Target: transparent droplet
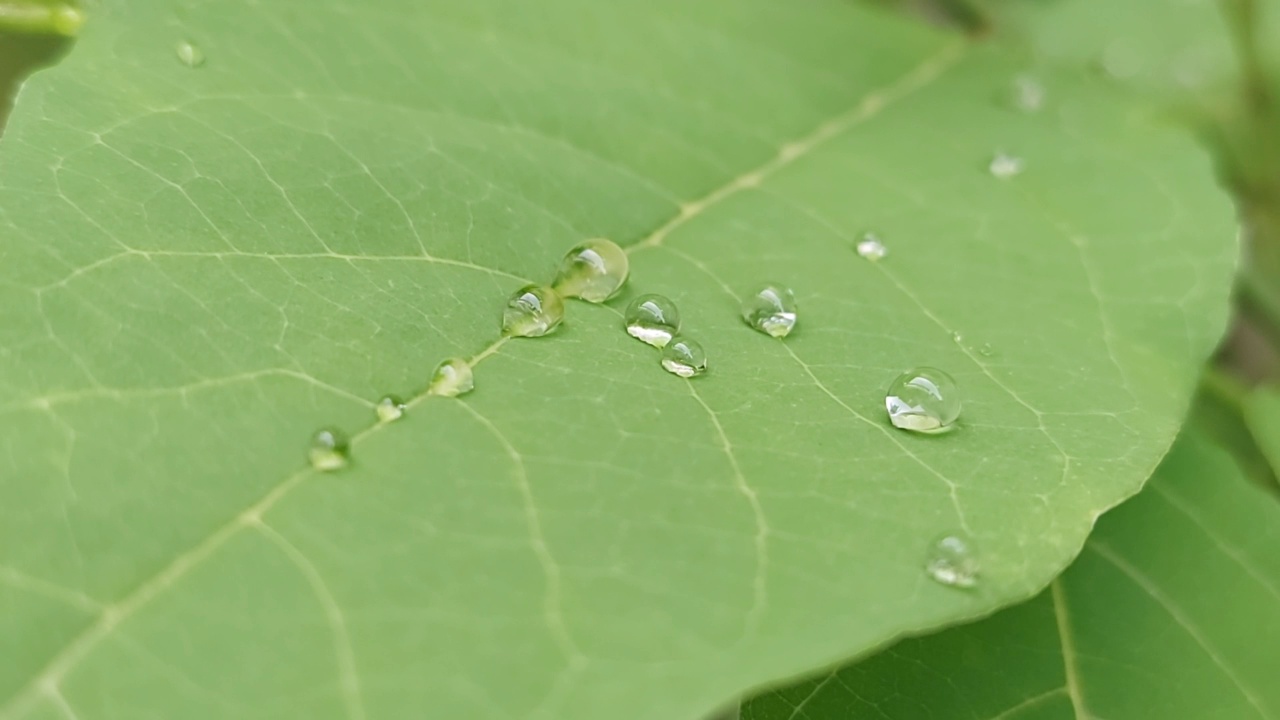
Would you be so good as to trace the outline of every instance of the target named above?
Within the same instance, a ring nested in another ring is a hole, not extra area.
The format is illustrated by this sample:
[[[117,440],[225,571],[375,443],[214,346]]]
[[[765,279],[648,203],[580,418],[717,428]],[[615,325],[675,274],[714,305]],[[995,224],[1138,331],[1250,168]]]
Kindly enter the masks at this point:
[[[375,407],[375,411],[380,422],[391,422],[400,419],[404,414],[406,410],[406,404],[399,398],[393,395],[387,395],[380,400]]]
[[[978,351],[982,356],[986,357],[990,357],[994,355],[995,351],[993,347],[990,343],[985,343],[980,346]]]
[[[934,580],[944,585],[962,588],[969,588],[976,585],[980,568],[971,541],[961,533],[947,535],[936,540],[931,547],[925,565],[926,572]]]
[[[779,338],[787,337],[797,323],[797,306],[794,294],[789,288],[776,284],[767,284],[750,295],[741,304],[741,315],[749,326],[772,337]]]
[[[873,262],[884,258],[887,254],[887,249],[880,239],[875,235],[871,233],[866,233],[856,246],[857,253],[862,257]]]
[[[428,387],[428,394],[446,397],[455,397],[471,391],[474,387],[474,377],[472,367],[466,360],[459,358],[451,358],[443,361],[438,365],[432,377]]]
[[[887,412],[892,423],[896,428],[925,433],[936,433],[946,431],[958,418],[961,408],[958,387],[953,379],[946,373],[935,368],[921,367],[900,375],[889,387],[885,400]]]
[[[989,171],[991,175],[999,179],[1006,179],[1011,178],[1021,173],[1024,168],[1024,162],[1021,158],[1001,152],[997,152],[994,156],[989,165]]]
[[[617,293],[625,282],[629,273],[629,260],[625,251],[612,241],[605,239],[592,239],[572,248],[564,257],[553,283],[555,290],[564,297],[575,297],[594,303],[603,302]]]
[[[1043,85],[1033,77],[1028,75],[1020,75],[1014,78],[1014,103],[1017,108],[1025,112],[1037,112],[1044,106],[1046,95]]]
[[[506,336],[527,337],[536,337],[544,335],[555,329],[563,321],[564,311],[563,302],[559,294],[549,287],[533,284],[524,287],[512,294],[508,300],[502,317],[502,331]]]
[[[954,342],[958,343],[962,343],[964,339],[963,333],[956,331],[952,333],[952,338]]]
[[[205,56],[203,52],[200,48],[188,41],[182,41],[177,44],[175,48],[176,54],[179,60],[188,67],[193,68],[197,68],[204,64],[205,60]]]
[[[665,296],[654,294],[646,294],[636,297],[626,308],[624,319],[626,330],[629,335],[657,348],[664,348],[679,330],[681,322],[679,312],[674,302]]]
[[[312,438],[309,454],[309,460],[312,467],[320,471],[333,471],[345,467],[349,461],[349,440],[342,431],[332,428],[327,428],[317,432]]]
[[[705,373],[707,366],[706,354],[700,344],[695,341],[682,337],[676,336],[664,347],[661,358],[661,364],[664,369],[681,377],[688,378]]]

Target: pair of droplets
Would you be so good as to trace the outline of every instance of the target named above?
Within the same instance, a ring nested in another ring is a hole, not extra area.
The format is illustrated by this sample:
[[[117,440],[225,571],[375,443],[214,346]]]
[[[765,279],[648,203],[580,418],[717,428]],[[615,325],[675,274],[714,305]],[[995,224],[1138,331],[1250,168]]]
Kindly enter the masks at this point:
[[[601,304],[616,295],[629,277],[629,261],[625,250],[607,239],[592,239],[572,248],[564,257],[551,286],[532,284],[519,289],[509,299],[503,313],[502,328],[506,336],[537,337],[551,333],[563,321],[565,297]],[[923,433],[939,433],[950,429],[960,414],[957,383],[946,373],[935,368],[918,367],[900,375],[891,384],[885,396],[885,407],[892,425],[901,429]],[[675,302],[660,294],[644,294],[632,299],[622,316],[627,334],[661,350],[660,364],[666,371],[688,379],[707,371],[707,355],[699,342],[680,334],[681,318]],[[777,339],[786,338],[798,324],[798,310],[794,292],[785,286],[770,283],[757,288],[742,301],[740,309],[743,320],[751,328]],[[857,246],[858,254],[874,261],[884,258],[885,252],[878,240],[870,237]],[[876,252],[867,250],[868,243],[874,243]]]

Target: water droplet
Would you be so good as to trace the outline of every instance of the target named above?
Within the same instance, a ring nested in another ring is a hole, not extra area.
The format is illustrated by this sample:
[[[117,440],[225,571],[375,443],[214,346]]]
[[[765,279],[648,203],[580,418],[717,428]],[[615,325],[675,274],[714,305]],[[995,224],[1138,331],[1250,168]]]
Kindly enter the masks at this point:
[[[205,56],[203,52],[200,48],[188,41],[182,41],[177,44],[175,48],[178,59],[185,65],[190,68],[196,68],[202,66],[205,61]]]
[[[312,438],[309,454],[309,460],[312,467],[319,471],[333,471],[345,467],[349,461],[349,440],[342,431],[332,428],[327,428],[317,432]]]
[[[406,410],[406,404],[399,398],[393,395],[386,395],[374,406],[379,422],[391,422],[400,419],[404,414]]]
[[[434,372],[428,387],[428,394],[445,397],[455,397],[471,391],[474,387],[474,377],[472,367],[466,360],[459,358],[450,358],[441,362]]]
[[[956,331],[952,333],[952,338],[954,342],[958,343],[962,343],[964,339],[963,333]]]
[[[887,249],[878,237],[871,233],[866,233],[856,247],[857,254],[862,257],[873,262],[884,258],[887,254]]]
[[[664,348],[680,329],[680,316],[677,308],[673,301],[664,296],[656,294],[645,294],[635,298],[627,307],[624,316],[626,330],[629,335],[657,348]]]
[[[562,322],[564,314],[564,306],[560,295],[549,287],[533,284],[524,287],[512,294],[508,300],[503,314],[502,325],[503,335],[519,337],[539,337],[552,331]]]
[[[681,337],[675,337],[663,350],[661,358],[661,364],[664,369],[681,377],[687,378],[702,374],[706,371],[707,365],[706,355],[700,344],[695,341]]]
[[[979,564],[973,550],[972,544],[963,534],[950,534],[936,540],[931,547],[924,569],[932,579],[944,585],[962,588],[970,588],[976,585],[979,572]]]
[[[1044,87],[1035,78],[1028,75],[1020,75],[1014,78],[1014,103],[1017,108],[1025,112],[1037,112],[1044,106],[1046,95]]]
[[[553,284],[557,292],[565,297],[575,297],[594,303],[603,302],[617,293],[625,282],[629,273],[629,259],[624,250],[612,241],[605,239],[593,239],[576,246],[567,253],[562,261]]]
[[[990,357],[994,355],[995,351],[993,347],[990,343],[984,343],[978,350],[981,355],[985,357]]]
[[[999,179],[1006,179],[1011,178],[1021,173],[1024,167],[1024,162],[1021,158],[1001,152],[997,152],[989,164],[989,171],[991,175]]]
[[[1124,41],[1118,41],[1111,42],[1104,50],[1098,62],[1104,72],[1113,78],[1121,80],[1132,78],[1142,72],[1143,60],[1136,49]]]
[[[947,431],[958,417],[961,409],[958,387],[953,379],[946,373],[935,368],[921,367],[900,375],[890,386],[885,398],[886,408],[892,423],[896,428],[925,433],[937,433]]]
[[[775,284],[767,284],[756,291],[741,303],[741,314],[747,324],[759,331],[776,338],[786,337],[797,323],[797,306],[794,294],[789,288]]]

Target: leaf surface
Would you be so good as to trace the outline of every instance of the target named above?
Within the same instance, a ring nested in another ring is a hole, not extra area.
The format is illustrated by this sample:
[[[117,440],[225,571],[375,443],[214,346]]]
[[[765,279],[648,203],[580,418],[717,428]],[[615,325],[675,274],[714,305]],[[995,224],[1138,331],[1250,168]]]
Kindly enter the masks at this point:
[[[1224,451],[1191,434],[1179,442],[1142,494],[1103,516],[1077,561],[1039,597],[979,622],[901,643],[865,661],[778,692],[763,695],[743,708],[743,720],[858,718],[894,718],[1041,720],[1200,718],[1272,718],[1280,716],[1280,690],[1273,681],[1280,648],[1269,640],[1280,632],[1280,503],[1249,482]]]
[[[0,427],[0,648],[0,717],[406,717],[690,718],[753,686],[1030,596],[1075,555],[1098,514],[1138,489],[1176,434],[1199,365],[1222,332],[1235,247],[1233,212],[1189,139],[1117,88],[1070,64],[1039,70],[1054,99],[1041,113],[1020,114],[1007,103],[1017,59],[836,0],[782,6],[765,0],[474,2],[165,3],[135,0],[102,5],[70,59],[26,84],[0,149]],[[618,308],[571,303],[564,328],[546,339],[496,342],[502,301],[526,280],[547,280],[567,247],[598,235],[630,247],[633,292],[667,293],[711,356],[710,374],[686,383],[660,370],[655,352],[622,333]],[[965,407],[958,430],[940,437],[911,437],[887,426],[882,393],[898,373],[916,364],[943,367],[961,383]],[[929,583],[919,569],[930,540],[966,528],[986,551],[982,590],[959,594]],[[748,330],[737,316],[737,296],[770,279],[793,286],[802,305],[799,329],[783,343]],[[306,438],[327,424],[353,433],[353,467],[330,476],[306,469]],[[419,396],[433,366],[448,355],[477,358],[477,390],[459,401]],[[371,405],[386,392],[416,397],[405,420],[377,426]],[[999,148],[1027,157],[1023,175],[999,182],[985,168]],[[872,264],[851,249],[865,230],[881,235],[891,254]],[[206,61],[192,69],[175,57],[178,42],[197,45]]]

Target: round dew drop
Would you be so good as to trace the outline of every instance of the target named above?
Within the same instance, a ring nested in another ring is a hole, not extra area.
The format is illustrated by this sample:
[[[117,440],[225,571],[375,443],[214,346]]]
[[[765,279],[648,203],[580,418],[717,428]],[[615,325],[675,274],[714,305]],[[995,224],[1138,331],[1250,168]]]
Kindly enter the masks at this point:
[[[925,565],[926,573],[937,582],[950,587],[970,588],[976,585],[980,568],[971,543],[963,534],[948,534],[936,540],[930,548]]]
[[[515,337],[540,337],[552,331],[563,321],[564,305],[559,293],[549,287],[533,284],[518,290],[510,296],[503,313],[502,324],[502,331],[504,335]]]
[[[857,242],[856,249],[858,255],[866,259],[874,262],[883,259],[887,254],[887,249],[878,237],[871,233],[866,233],[861,241]]]
[[[349,440],[342,431],[332,428],[327,428],[319,431],[313,435],[308,456],[311,466],[316,470],[324,472],[339,470],[347,466],[349,462]]]
[[[761,287],[741,303],[741,313],[744,320],[751,327],[774,338],[782,338],[787,336],[795,326],[797,321],[797,306],[794,294],[789,288],[775,284],[768,284]]]
[[[893,425],[898,428],[921,433],[938,433],[947,431],[959,416],[961,408],[958,388],[954,380],[946,373],[935,368],[921,367],[900,375],[890,386],[885,399],[886,409]]]
[[[576,297],[589,302],[600,303],[615,295],[627,280],[629,273],[629,260],[625,251],[612,241],[605,239],[592,239],[574,247],[564,256],[552,286],[562,297]]]
[[[629,335],[657,348],[664,348],[678,332],[681,324],[679,312],[674,302],[665,296],[654,294],[647,294],[636,297],[627,307],[624,314],[624,322],[626,330]]]
[[[406,404],[399,398],[393,395],[387,395],[380,399],[374,408],[379,421],[385,423],[394,421],[400,419],[404,414],[406,410]]]
[[[704,373],[707,368],[707,360],[705,352],[698,342],[682,337],[675,337],[663,349],[660,362],[662,367],[669,372],[684,378],[690,378]]]
[[[991,175],[998,179],[1008,179],[1021,174],[1024,168],[1024,162],[1021,158],[1001,152],[995,155],[991,161],[988,168]]]
[[[431,395],[446,397],[455,397],[471,391],[474,387],[474,377],[472,367],[467,361],[460,358],[451,358],[443,361],[436,368],[429,384],[427,392]]]
[[[177,44],[175,49],[178,59],[185,65],[190,68],[196,68],[202,66],[205,61],[205,54],[196,46],[188,41],[184,41]]]

